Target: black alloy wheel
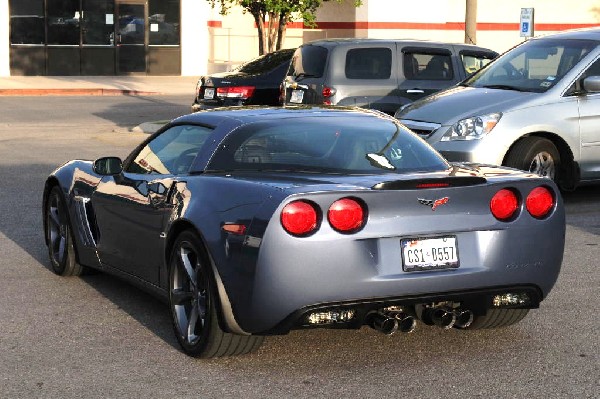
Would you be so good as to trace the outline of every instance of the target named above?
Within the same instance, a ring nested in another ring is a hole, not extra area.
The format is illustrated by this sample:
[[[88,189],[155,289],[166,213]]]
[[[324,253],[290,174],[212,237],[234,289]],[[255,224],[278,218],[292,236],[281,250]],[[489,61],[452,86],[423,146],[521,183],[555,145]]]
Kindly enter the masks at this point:
[[[169,300],[174,330],[178,341],[186,354],[197,357],[208,358],[248,353],[257,350],[264,337],[247,335],[238,335],[225,332],[220,328],[217,313],[216,295],[209,262],[206,256],[202,242],[197,235],[190,231],[185,231],[175,240],[169,263]]]
[[[77,263],[71,228],[70,225],[67,208],[63,195],[59,187],[55,186],[51,190],[46,203],[45,215],[46,217],[46,234],[51,265],[53,270],[57,275],[66,276],[78,276],[82,274],[84,268]]]

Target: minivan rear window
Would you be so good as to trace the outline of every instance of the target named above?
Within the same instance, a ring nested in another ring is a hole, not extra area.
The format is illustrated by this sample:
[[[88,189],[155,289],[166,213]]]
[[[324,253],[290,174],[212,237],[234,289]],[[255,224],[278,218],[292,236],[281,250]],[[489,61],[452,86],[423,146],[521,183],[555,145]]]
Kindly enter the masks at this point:
[[[392,51],[388,48],[358,48],[348,50],[346,55],[345,74],[348,79],[389,79],[391,74]]]
[[[328,54],[328,50],[324,47],[313,45],[306,45],[297,49],[293,56],[288,75],[296,76],[313,77],[319,78],[322,77],[324,72]]]

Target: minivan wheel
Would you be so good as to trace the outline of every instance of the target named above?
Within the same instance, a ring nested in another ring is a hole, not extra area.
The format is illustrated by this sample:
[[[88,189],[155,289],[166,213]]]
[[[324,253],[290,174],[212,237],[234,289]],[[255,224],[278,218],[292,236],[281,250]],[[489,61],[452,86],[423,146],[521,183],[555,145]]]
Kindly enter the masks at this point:
[[[558,180],[558,174],[560,166],[560,155],[556,147],[550,140],[543,138],[530,136],[532,137],[526,137],[516,142],[506,157],[504,164],[507,166],[527,171],[541,176],[548,177],[556,181]]]

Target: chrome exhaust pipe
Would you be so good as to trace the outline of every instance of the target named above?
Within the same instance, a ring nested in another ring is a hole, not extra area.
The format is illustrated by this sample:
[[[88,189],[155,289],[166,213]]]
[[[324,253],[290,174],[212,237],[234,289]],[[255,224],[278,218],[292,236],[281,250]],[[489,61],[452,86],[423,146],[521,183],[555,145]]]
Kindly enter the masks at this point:
[[[373,313],[370,317],[370,321],[369,325],[374,329],[386,335],[391,335],[395,333],[398,329],[399,324],[397,319],[388,316],[382,313]]]
[[[426,310],[425,315],[426,318],[432,322],[427,324],[433,324],[444,329],[449,329],[453,327],[456,321],[456,316],[454,312],[450,310],[443,308],[430,308]]]
[[[453,326],[460,329],[469,327],[472,323],[474,319],[474,315],[472,311],[470,310],[461,309],[457,309],[456,311],[455,309],[456,320]]]
[[[393,316],[398,321],[398,331],[405,333],[412,333],[415,329],[417,324],[416,320],[413,316],[402,313],[398,313]]]

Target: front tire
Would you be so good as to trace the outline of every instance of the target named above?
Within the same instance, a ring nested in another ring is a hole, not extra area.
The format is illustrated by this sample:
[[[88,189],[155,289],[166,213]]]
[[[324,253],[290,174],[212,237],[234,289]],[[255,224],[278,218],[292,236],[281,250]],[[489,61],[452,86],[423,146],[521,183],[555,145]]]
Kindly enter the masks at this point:
[[[258,350],[263,340],[263,336],[245,336],[224,332],[219,325],[217,310],[217,293],[213,282],[210,265],[205,253],[203,245],[197,235],[190,231],[185,231],[179,235],[174,244],[169,263],[169,301],[175,335],[184,352],[191,356],[206,358],[244,354]]]
[[[46,234],[51,265],[55,274],[62,276],[78,276],[82,274],[85,268],[77,263],[72,231],[68,215],[67,207],[62,192],[58,186],[54,186],[51,191],[47,200],[45,213],[46,217]]]
[[[559,172],[561,164],[560,155],[556,147],[552,141],[539,137],[531,136],[518,140],[511,149],[506,158],[505,165],[511,167],[527,171],[538,175],[547,177],[553,179],[556,183],[559,179]]]

